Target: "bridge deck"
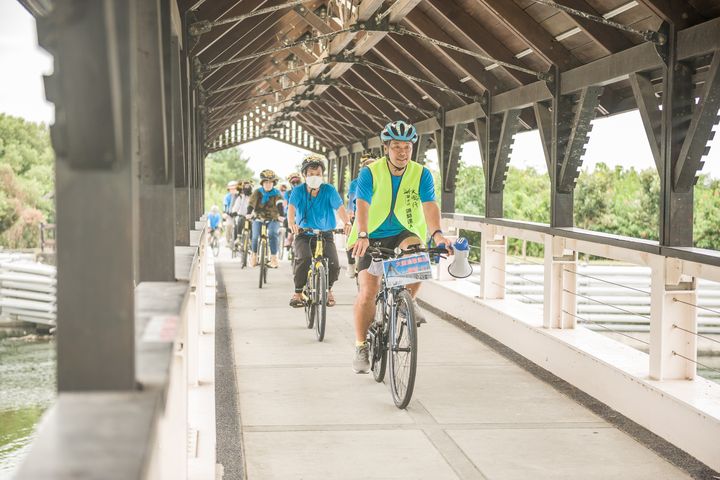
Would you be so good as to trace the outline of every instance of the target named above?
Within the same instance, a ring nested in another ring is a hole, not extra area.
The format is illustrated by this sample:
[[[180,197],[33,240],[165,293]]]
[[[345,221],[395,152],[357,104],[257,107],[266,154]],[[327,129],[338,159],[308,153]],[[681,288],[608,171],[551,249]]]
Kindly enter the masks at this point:
[[[370,375],[355,375],[350,368],[353,345],[351,310],[355,292],[354,283],[342,276],[335,288],[338,305],[330,310],[325,342],[317,343],[312,331],[305,329],[302,309],[292,310],[287,303],[292,290],[289,263],[269,273],[269,285],[261,291],[257,289],[257,270],[241,270],[237,262],[226,260],[215,264],[225,286],[244,456],[244,468],[249,479],[362,479],[366,478],[409,479],[598,479],[615,478],[654,479],[689,478],[686,474],[582,406],[448,322],[428,313],[428,323],[419,330],[419,365],[415,395],[406,412],[395,408],[387,385],[376,384]],[[238,445],[230,439],[218,438],[219,448],[229,450],[237,455]],[[231,408],[219,401],[219,409]]]

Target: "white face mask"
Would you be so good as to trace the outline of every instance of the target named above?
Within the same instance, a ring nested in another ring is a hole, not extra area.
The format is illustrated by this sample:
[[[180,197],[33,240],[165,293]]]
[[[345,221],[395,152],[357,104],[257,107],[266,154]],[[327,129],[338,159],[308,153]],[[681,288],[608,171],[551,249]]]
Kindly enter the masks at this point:
[[[323,177],[321,176],[308,176],[306,179],[306,184],[312,189],[318,189],[323,183]]]

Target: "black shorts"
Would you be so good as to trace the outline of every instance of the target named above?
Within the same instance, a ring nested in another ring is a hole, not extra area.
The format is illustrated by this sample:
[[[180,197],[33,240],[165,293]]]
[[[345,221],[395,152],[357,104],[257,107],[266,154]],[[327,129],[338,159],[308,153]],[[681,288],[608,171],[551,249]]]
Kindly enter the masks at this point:
[[[373,239],[371,237],[369,245],[372,247],[380,247],[389,249],[393,249],[397,247],[406,239],[412,237],[417,237],[414,233],[408,230],[405,230],[395,236]],[[367,253],[357,261],[357,271],[359,272],[363,270],[368,269],[372,261],[371,254]]]

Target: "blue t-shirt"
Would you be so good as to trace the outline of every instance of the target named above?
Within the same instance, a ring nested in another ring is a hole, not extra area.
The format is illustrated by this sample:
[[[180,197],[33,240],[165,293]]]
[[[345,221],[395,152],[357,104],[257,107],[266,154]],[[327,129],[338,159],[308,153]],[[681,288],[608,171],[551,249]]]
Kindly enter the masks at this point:
[[[323,231],[334,230],[336,227],[336,222],[335,211],[343,204],[342,199],[333,185],[325,183],[322,184],[316,197],[312,197],[305,184],[301,184],[293,189],[290,197],[289,204],[294,206],[296,210],[296,222],[301,228],[318,229]]]
[[[230,209],[232,205],[234,196],[232,193],[228,192],[224,198],[224,212],[226,213],[230,213]]]
[[[353,212],[355,212],[356,208],[357,181],[357,178],[351,181],[348,188],[348,208]]]
[[[218,226],[221,222],[222,216],[218,213],[215,214],[211,213],[208,215],[208,219],[210,224],[211,229],[213,229],[218,228]]]
[[[369,235],[370,238],[384,238],[397,235],[406,229],[397,219],[394,213],[395,203],[402,176],[391,176],[392,184],[392,199],[391,212],[379,228]],[[373,192],[373,179],[372,174],[369,168],[364,168],[360,171],[357,182],[356,198],[371,203]],[[422,203],[426,202],[435,201],[435,194],[434,181],[431,173],[428,169],[424,167],[421,177],[419,191],[419,196]]]

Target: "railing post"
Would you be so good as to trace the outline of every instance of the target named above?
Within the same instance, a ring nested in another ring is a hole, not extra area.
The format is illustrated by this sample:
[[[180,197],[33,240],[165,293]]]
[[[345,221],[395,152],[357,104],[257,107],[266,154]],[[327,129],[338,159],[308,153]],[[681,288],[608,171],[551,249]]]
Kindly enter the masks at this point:
[[[680,260],[658,256],[653,256],[650,261],[652,270],[650,340],[650,378],[657,380],[685,379],[692,380],[696,375],[697,345],[697,310],[695,306],[697,301],[696,279],[682,274],[682,264]]]
[[[577,287],[577,281],[575,273],[577,265],[577,252],[564,249],[566,241],[562,238],[546,235],[544,245],[544,291],[543,324],[544,328],[572,329],[576,327],[577,299],[576,295]]]
[[[497,228],[492,225],[484,225],[482,230],[481,243],[481,253],[482,257],[481,268],[481,289],[480,298],[485,299],[505,299],[506,243],[506,237],[497,234]]]

